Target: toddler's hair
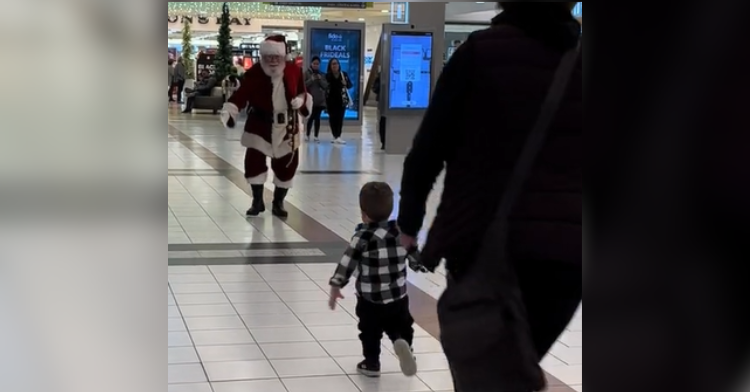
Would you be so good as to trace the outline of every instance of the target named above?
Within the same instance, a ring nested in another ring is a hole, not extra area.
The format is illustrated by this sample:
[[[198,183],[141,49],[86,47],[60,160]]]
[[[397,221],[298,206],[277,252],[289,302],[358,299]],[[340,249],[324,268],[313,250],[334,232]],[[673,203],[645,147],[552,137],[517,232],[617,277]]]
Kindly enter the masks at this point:
[[[389,219],[394,209],[394,193],[392,189],[387,183],[381,182],[371,182],[364,185],[360,193],[360,207],[362,211],[368,218],[374,222],[382,222]]]

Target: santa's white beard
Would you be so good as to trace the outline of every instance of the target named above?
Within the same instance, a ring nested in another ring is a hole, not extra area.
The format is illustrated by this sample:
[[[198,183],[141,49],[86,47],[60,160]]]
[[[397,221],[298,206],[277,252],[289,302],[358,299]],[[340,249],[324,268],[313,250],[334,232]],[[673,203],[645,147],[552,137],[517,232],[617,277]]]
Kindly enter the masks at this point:
[[[277,78],[283,75],[283,74],[285,67],[285,63],[283,62],[276,66],[272,66],[267,64],[263,62],[261,62],[261,66],[264,71],[269,77],[273,78]]]

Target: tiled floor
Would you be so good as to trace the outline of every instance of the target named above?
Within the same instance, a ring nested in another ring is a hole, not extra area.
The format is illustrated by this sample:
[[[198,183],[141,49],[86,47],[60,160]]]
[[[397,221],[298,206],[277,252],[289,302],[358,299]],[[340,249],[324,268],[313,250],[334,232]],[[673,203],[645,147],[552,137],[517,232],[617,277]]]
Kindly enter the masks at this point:
[[[209,384],[217,391],[256,391],[323,392],[374,391],[389,392],[448,391],[452,389],[447,371],[447,365],[438,341],[421,328],[417,328],[416,352],[423,371],[419,378],[409,379],[400,375],[397,360],[386,341],[383,347],[383,371],[386,375],[377,383],[354,374],[361,350],[357,333],[352,292],[348,291],[340,309],[332,313],[327,307],[325,287],[331,271],[331,264],[309,264],[304,265],[226,266],[169,267],[168,311],[169,391],[210,391]]]
[[[360,352],[350,292],[339,311],[331,313],[326,307],[326,284],[336,258],[328,256],[350,235],[359,218],[357,197],[360,186],[370,180],[385,180],[398,190],[403,157],[383,155],[373,149],[374,114],[368,111],[362,132],[347,133],[348,146],[334,146],[327,142],[301,147],[301,169],[288,201],[294,211],[288,223],[266,216],[250,220],[243,218],[250,201],[240,177],[244,151],[233,135],[227,133],[210,114],[180,115],[172,108],[168,115],[168,179],[170,260],[188,261],[190,265],[170,266],[168,295],[169,323],[169,392],[323,392],[372,392],[452,391],[443,352],[434,336],[433,320],[427,317],[416,344],[420,367],[419,378],[408,379],[399,374],[395,358],[384,344],[384,378],[369,381],[352,373]],[[582,392],[582,312],[543,364],[546,371],[574,389]],[[442,274],[410,276],[411,289],[421,293],[430,307],[442,292],[446,280]],[[252,255],[281,262],[251,266],[229,265]],[[430,208],[432,215],[440,191],[431,197]]]

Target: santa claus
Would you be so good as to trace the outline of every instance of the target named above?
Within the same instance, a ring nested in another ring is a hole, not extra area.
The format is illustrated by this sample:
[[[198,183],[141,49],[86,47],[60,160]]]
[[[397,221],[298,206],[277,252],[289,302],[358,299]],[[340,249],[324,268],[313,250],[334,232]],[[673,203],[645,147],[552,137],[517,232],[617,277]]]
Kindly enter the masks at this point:
[[[233,129],[241,109],[247,107],[248,115],[241,142],[246,149],[245,164],[245,176],[251,188],[253,200],[252,206],[247,212],[247,216],[253,217],[265,212],[264,187],[268,177],[267,159],[270,158],[270,167],[273,172],[275,188],[272,209],[272,214],[283,219],[289,215],[284,207],[284,201],[290,189],[299,164],[298,149],[305,119],[312,111],[313,100],[306,91],[302,69],[293,63],[286,61],[286,43],[283,36],[270,36],[260,46],[261,61],[244,74],[240,87],[226,103],[222,112],[222,121],[227,126]]]

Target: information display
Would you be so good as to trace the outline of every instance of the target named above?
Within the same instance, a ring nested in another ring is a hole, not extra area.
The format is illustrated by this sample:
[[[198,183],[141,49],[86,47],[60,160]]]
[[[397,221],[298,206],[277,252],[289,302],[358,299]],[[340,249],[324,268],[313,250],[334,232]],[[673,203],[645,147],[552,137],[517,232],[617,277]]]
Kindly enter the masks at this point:
[[[349,91],[350,103],[345,114],[345,120],[353,120],[357,121],[361,119],[360,107],[361,91],[361,85],[360,80],[363,68],[362,35],[362,30],[327,29],[313,28],[310,31],[310,59],[316,56],[321,59],[321,71],[326,72],[331,59],[338,59],[342,69],[350,78],[353,86]],[[323,113],[323,118],[328,118],[327,113]]]
[[[392,32],[390,53],[391,67],[389,74],[390,94],[389,109],[425,109],[429,106],[432,84],[432,56],[433,36],[432,32]]]

